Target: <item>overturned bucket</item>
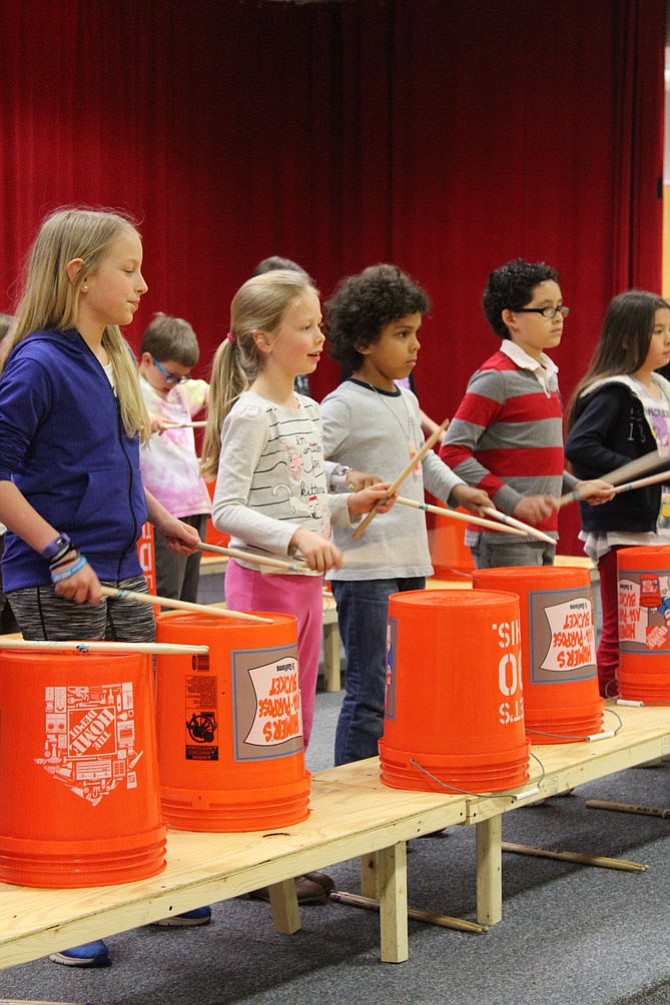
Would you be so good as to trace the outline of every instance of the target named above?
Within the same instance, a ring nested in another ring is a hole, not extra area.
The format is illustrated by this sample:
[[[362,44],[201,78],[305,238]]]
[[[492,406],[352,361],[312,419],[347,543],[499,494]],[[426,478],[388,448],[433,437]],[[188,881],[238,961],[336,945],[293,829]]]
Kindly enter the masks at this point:
[[[297,622],[294,616],[272,613],[263,615],[272,621],[267,624],[232,619],[218,620],[199,614],[167,613],[157,619],[157,641],[208,645],[208,655],[156,657],[158,746],[163,810],[172,828],[200,831],[249,831],[289,825],[306,819],[309,813],[310,775],[305,768],[297,652]]]
[[[390,787],[441,792],[444,787],[474,792],[494,792],[522,785],[528,778],[529,745],[524,728],[518,596],[488,591],[425,590],[393,594],[389,600],[387,680],[384,734],[379,743],[381,780]]]
[[[670,546],[649,546],[620,548],[617,553],[619,643],[619,668],[617,674],[620,698],[652,704],[670,703]]]
[[[587,568],[547,566],[519,566],[478,570],[473,573],[473,585],[478,588],[512,591],[519,596],[520,606],[526,729],[535,743],[575,742],[602,732],[604,701],[599,695],[595,650],[595,631],[590,573]]]
[[[0,764],[0,880],[17,885],[66,888],[123,883],[153,876],[165,867],[166,827],[160,808],[152,678],[149,658],[143,654],[97,656],[91,653],[17,653],[0,651]]]

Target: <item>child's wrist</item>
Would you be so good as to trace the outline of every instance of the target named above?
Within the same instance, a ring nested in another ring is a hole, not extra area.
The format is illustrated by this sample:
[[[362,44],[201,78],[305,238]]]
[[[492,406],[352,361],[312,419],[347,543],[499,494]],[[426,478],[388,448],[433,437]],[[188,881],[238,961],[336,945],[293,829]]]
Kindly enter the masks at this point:
[[[56,584],[74,575],[82,569],[88,564],[87,560],[84,555],[73,549],[73,556],[68,555],[66,561],[58,563],[52,568],[50,566],[50,572],[52,583]]]

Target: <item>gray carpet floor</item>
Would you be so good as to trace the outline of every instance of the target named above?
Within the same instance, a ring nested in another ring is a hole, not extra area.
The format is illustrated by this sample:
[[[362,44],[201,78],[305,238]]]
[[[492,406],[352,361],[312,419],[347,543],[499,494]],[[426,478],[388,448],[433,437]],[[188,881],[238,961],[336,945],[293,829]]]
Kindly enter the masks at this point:
[[[576,789],[572,795],[504,815],[503,840],[628,859],[648,865],[647,872],[623,872],[510,854],[503,855],[503,921],[482,935],[469,934],[410,921],[409,961],[395,966],[379,962],[379,921],[376,913],[334,903],[301,909],[302,930],[292,936],[278,935],[272,928],[269,905],[245,897],[214,905],[212,925],[187,931],[148,927],[109,937],[112,967],[87,972],[59,966],[45,959],[0,972],[0,1005],[8,999],[111,1005],[293,1005],[301,1003],[372,1005],[666,1005],[670,1002],[670,955],[666,923],[670,906],[670,820],[593,810],[584,805],[588,797],[656,806],[669,804],[670,761],[659,766],[631,769]],[[436,836],[410,842],[408,860],[410,905],[475,921],[475,829],[458,827]],[[331,766],[334,731],[341,695],[318,693],[315,728],[307,762],[312,771]],[[340,889],[357,891],[358,861],[348,861],[329,869]]]

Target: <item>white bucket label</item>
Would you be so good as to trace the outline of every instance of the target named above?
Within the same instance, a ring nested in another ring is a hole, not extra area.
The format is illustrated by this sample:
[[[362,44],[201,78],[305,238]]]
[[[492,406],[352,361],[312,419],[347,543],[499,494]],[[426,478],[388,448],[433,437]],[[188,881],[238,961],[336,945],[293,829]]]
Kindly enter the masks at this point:
[[[530,654],[530,667],[531,681],[536,684],[579,681],[596,676],[595,628],[591,590],[589,586],[581,588],[559,589],[544,591],[530,591],[529,596]]]
[[[670,570],[650,572],[646,570],[626,570],[620,574],[618,582],[618,602],[619,648],[621,652],[632,653],[648,652],[661,655],[670,652],[669,632],[670,614]]]
[[[136,765],[143,752],[135,750],[134,700],[132,682],[105,685],[71,686],[45,686],[45,720],[44,757],[33,759],[49,774],[67,786],[73,793],[95,806],[121,783],[130,790],[137,787]]]
[[[231,653],[233,685],[234,756],[236,760],[253,760],[271,758],[297,753],[303,750],[303,730],[298,668],[297,647],[293,645],[284,647],[265,649],[238,650]]]

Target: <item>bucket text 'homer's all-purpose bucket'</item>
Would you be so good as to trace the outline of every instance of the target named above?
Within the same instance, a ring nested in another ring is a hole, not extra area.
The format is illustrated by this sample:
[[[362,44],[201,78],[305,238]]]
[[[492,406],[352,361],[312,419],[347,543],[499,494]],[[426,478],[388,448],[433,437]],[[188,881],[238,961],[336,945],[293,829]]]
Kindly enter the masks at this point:
[[[297,624],[294,616],[261,612],[272,621],[266,624],[233,619],[214,619],[200,614],[162,613],[157,620],[157,641],[208,645],[207,656],[157,656],[157,718],[162,807],[170,825],[178,829],[215,832],[260,830],[293,824],[306,819],[309,813],[310,773],[305,770],[297,652]]]
[[[166,828],[160,809],[152,674],[148,656],[140,654],[98,656],[92,653],[35,653],[0,651],[0,880],[18,885],[65,888],[117,884],[145,878],[160,872],[165,866]]]
[[[599,693],[595,654],[595,633],[592,592],[589,569],[577,567],[537,566],[519,566],[477,570],[472,574],[475,588],[505,590],[516,593],[520,600],[523,679],[526,729],[535,743],[575,742],[602,732],[604,702]]]
[[[620,698],[652,704],[670,703],[670,546],[650,546],[621,548],[617,553],[618,585],[619,655],[618,681]]]
[[[446,787],[475,792],[501,791],[521,785],[528,779],[529,745],[524,729],[518,596],[488,591],[426,590],[393,594],[389,601],[387,680],[384,734],[379,744],[382,782],[394,788],[441,791]]]

